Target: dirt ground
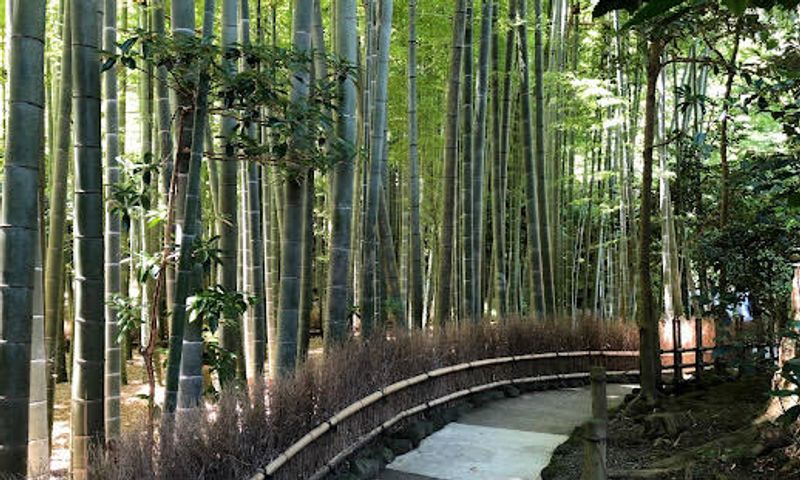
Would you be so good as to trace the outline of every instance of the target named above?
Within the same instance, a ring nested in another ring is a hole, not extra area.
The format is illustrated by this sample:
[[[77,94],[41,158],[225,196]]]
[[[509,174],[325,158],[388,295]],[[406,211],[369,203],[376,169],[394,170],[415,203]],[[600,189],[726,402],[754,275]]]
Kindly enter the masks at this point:
[[[122,398],[121,415],[123,431],[144,428],[144,423],[147,416],[147,397],[149,390],[147,382],[147,377],[141,357],[136,356],[133,361],[127,362],[128,385],[123,385],[121,393]],[[52,478],[64,478],[68,472],[70,458],[69,454],[70,434],[70,386],[67,382],[56,385],[53,427],[51,465],[51,472]],[[156,383],[156,403],[163,403],[164,393],[164,386]]]
[[[149,390],[146,371],[141,356],[135,355],[133,360],[126,362],[128,384],[121,387],[121,412],[122,432],[140,431],[146,428],[147,410]],[[69,451],[70,441],[70,401],[71,395],[69,383],[61,383],[56,386],[54,405],[51,462],[51,478],[56,479],[65,478],[69,470],[70,455]],[[309,348],[309,356],[321,355],[322,350],[322,341],[320,336],[312,336]],[[163,382],[156,382],[155,405],[162,405],[165,393]]]
[[[704,382],[689,385],[676,395],[665,397],[656,411],[627,403],[611,414],[609,425],[608,458],[609,478],[762,480],[781,478],[800,478],[800,437],[797,430],[758,421],[769,399],[770,376],[766,374],[750,375],[729,382],[708,373]],[[578,429],[568,442],[558,448],[542,476],[543,480],[573,480],[580,477],[583,459],[582,431]]]

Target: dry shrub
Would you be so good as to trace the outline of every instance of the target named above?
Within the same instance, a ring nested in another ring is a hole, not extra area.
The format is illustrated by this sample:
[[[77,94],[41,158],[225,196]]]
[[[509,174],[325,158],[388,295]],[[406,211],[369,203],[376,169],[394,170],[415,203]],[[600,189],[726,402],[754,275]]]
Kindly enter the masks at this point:
[[[415,332],[395,331],[389,335],[351,341],[306,362],[292,376],[269,384],[231,388],[224,390],[214,408],[179,414],[171,442],[160,441],[151,446],[142,432],[127,433],[106,451],[96,453],[95,474],[99,479],[184,479],[193,478],[216,479],[246,478],[268,463],[299,438],[346,406],[390,384],[437,368],[480,359],[542,352],[592,350],[634,350],[638,348],[638,334],[634,325],[615,322],[586,321],[574,326],[565,321],[532,322],[524,319],[510,319],[501,323],[484,323]]]

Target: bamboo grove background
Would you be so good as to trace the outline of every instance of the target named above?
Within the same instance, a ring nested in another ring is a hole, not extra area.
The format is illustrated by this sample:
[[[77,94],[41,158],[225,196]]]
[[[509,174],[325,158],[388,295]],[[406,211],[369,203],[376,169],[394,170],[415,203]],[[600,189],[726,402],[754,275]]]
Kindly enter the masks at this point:
[[[785,70],[798,39],[795,9],[748,11],[713,2],[676,17],[641,16],[584,1],[250,0],[7,0],[2,26],[1,138],[4,156],[0,346],[0,400],[10,408],[0,424],[0,469],[16,472],[43,467],[23,459],[47,448],[56,384],[71,381],[72,474],[84,478],[93,440],[120,435],[121,393],[130,360],[141,357],[148,375],[149,432],[158,408],[169,427],[174,413],[198,406],[210,385],[288,376],[314,351],[358,338],[453,324],[500,322],[511,316],[576,324],[583,320],[634,322],[644,331],[642,345],[655,359],[657,317],[704,316],[746,298],[771,332],[786,312],[779,288],[761,288],[762,283],[788,285],[787,243],[759,265],[773,278],[756,285],[725,259],[740,252],[719,239],[736,235],[752,199],[741,179],[754,155],[778,161],[794,154],[786,117],[773,116],[763,103],[786,100],[752,79]],[[10,418],[30,419],[29,435],[13,433]],[[156,383],[165,387],[164,402],[155,404]]]

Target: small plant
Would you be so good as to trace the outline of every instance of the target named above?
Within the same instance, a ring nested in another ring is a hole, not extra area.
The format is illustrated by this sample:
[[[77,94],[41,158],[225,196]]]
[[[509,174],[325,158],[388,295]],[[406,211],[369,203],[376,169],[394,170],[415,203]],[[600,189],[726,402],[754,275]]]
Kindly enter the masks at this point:
[[[116,340],[118,344],[122,344],[128,337],[130,333],[136,330],[142,323],[141,310],[140,306],[136,300],[126,296],[116,294],[111,296],[108,302],[112,308],[117,314],[118,335]]]
[[[253,304],[253,299],[246,297],[244,293],[228,290],[220,285],[214,285],[187,299],[187,304],[189,315],[188,319],[189,323],[201,322],[202,326],[204,346],[204,364],[208,365],[219,377],[222,384],[235,377],[236,365],[236,354],[225,349],[221,346],[216,333],[222,324],[239,328],[239,323],[234,320],[240,318],[245,312],[249,304]]]

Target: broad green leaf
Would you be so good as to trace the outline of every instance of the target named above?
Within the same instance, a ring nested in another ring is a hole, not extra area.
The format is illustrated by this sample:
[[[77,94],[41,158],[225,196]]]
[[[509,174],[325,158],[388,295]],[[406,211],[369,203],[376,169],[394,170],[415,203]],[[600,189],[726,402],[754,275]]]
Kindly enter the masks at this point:
[[[623,25],[623,29],[628,29],[642,24],[658,16],[668,12],[673,8],[686,2],[688,0],[651,0],[635,12],[633,16]]]
[[[730,11],[736,15],[740,15],[743,14],[748,6],[748,0],[724,0],[725,5],[727,6]]]
[[[770,396],[782,398],[787,397],[796,396],[800,395],[800,391],[782,390],[775,390],[770,392],[769,391]]]

